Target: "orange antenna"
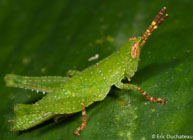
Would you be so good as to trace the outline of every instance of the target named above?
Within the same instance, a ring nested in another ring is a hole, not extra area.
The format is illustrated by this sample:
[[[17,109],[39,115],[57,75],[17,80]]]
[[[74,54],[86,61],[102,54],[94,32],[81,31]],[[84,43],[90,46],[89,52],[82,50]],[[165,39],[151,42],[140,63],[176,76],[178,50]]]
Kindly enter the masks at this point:
[[[166,7],[163,7],[154,19],[148,28],[145,32],[142,37],[142,41],[141,46],[143,46],[146,42],[147,39],[148,41],[149,36],[153,33],[155,29],[157,29],[162,22],[168,17],[168,14],[165,14],[163,17],[164,12],[166,11]]]

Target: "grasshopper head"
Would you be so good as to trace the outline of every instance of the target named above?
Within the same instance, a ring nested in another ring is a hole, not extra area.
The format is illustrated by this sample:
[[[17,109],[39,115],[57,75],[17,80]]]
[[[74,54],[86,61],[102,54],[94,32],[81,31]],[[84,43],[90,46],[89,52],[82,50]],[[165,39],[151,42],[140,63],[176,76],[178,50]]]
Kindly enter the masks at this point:
[[[126,44],[124,44],[120,49],[120,53],[121,51],[122,56],[124,56],[122,61],[124,61],[126,67],[126,71],[125,73],[126,77],[131,78],[137,70],[139,58],[141,49],[144,45],[148,39],[151,34],[152,34],[154,30],[158,28],[158,27],[168,16],[168,14],[166,14],[163,16],[164,11],[165,13],[166,7],[163,7],[156,17],[154,19],[143,35],[142,37],[131,37]]]
[[[148,39],[151,34],[156,30],[154,29],[157,29],[162,22],[168,17],[168,14],[166,14],[163,16],[164,13],[166,9],[166,7],[163,7],[154,19],[143,35],[142,37],[131,37],[129,40],[130,43],[132,43],[132,46],[130,51],[131,53],[131,57],[134,59],[138,58],[140,53],[140,50],[144,45]]]

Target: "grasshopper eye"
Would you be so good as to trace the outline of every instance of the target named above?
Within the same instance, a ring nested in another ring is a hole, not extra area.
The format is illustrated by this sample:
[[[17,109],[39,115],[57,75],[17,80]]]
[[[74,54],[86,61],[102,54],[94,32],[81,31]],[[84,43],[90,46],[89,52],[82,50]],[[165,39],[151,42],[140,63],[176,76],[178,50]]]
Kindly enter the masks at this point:
[[[131,55],[133,59],[137,58],[139,55],[139,43],[138,42],[134,42],[131,49]]]

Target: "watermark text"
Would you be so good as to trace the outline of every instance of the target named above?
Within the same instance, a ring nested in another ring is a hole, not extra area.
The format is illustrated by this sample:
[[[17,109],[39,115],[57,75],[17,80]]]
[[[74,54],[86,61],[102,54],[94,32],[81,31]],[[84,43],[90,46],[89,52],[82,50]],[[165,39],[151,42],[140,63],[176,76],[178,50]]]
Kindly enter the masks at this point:
[[[152,138],[155,139],[193,139],[193,135],[189,135],[177,134],[152,134]]]

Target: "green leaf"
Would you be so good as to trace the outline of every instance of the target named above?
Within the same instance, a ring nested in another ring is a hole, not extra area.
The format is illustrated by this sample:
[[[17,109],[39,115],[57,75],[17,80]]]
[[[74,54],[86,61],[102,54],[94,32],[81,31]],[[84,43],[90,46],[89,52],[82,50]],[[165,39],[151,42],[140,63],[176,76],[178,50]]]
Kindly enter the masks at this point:
[[[112,0],[79,0],[75,1],[65,0],[60,0],[52,1],[50,0],[21,1],[1,0],[0,3],[0,66],[1,70],[0,77],[0,115],[0,139],[17,139],[21,140],[30,139],[77,139],[73,134],[74,130],[81,124],[81,113],[76,113],[71,116],[63,118],[56,123],[51,120],[40,125],[32,129],[18,133],[9,131],[12,124],[7,122],[14,117],[13,108],[15,104],[33,103],[43,96],[37,93],[21,89],[9,88],[5,86],[4,79],[5,74],[12,73],[20,75],[35,76],[44,76],[49,75],[64,76],[68,69],[73,69],[82,70],[106,57],[116,50],[132,36],[141,36],[150,24],[154,17],[163,6],[167,7],[168,18],[151,36],[144,47],[140,57],[139,69],[132,79],[131,83],[135,83],[154,97],[166,98],[167,102],[165,106],[154,103],[150,103],[139,93],[135,91],[130,91],[120,90],[113,87],[105,100],[98,102],[87,108],[87,117],[88,123],[78,139],[87,140],[94,139],[110,139],[149,140],[154,136],[161,139],[168,136],[185,135],[193,135],[193,95],[193,76],[192,72],[193,68],[193,49],[192,45],[193,27],[193,20],[191,16],[193,1],[188,0],[178,1],[174,1],[152,0],[148,1],[142,0],[133,1],[123,0],[118,1]],[[89,58],[98,54],[99,58],[95,60],[89,61]]]

